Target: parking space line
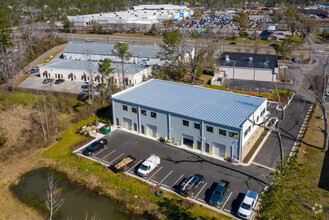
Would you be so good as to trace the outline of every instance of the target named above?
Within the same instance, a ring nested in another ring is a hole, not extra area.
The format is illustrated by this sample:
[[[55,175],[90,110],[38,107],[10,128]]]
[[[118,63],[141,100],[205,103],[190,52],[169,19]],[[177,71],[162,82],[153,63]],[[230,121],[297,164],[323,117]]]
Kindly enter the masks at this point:
[[[228,197],[224,204],[223,205],[221,209],[222,211],[224,207],[232,194],[232,192],[231,192]]]
[[[108,163],[111,164],[116,160],[125,154],[126,153],[123,153],[110,162]]]
[[[178,180],[172,185],[170,189],[172,189],[174,185],[175,186],[178,182],[184,175],[185,174],[183,174],[178,178],[180,179],[176,179]]]
[[[168,173],[166,177],[165,175],[165,178],[160,181],[159,184],[160,186],[161,184],[173,171],[172,169],[169,173],[169,175]]]
[[[138,165],[143,159],[140,160],[140,161],[130,168],[127,172],[128,172]]]
[[[223,210],[229,213],[230,213],[232,212],[226,209]]]
[[[108,148],[106,147],[104,148],[93,156],[96,157],[96,155],[97,155],[106,149]]]
[[[116,151],[117,150],[115,150],[111,152],[102,158],[100,159],[103,160],[110,155]]]
[[[195,200],[201,192],[207,184],[206,182],[199,192],[194,198]]]
[[[147,179],[148,180],[150,180],[156,173],[162,169],[162,167],[160,167],[152,176]]]
[[[206,204],[207,203],[203,200],[198,198],[195,200],[197,200]]]

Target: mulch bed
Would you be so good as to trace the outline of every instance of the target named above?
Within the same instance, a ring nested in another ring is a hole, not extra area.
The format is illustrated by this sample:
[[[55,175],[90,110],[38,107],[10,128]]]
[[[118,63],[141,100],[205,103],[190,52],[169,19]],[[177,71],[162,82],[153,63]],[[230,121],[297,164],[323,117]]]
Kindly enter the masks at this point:
[[[84,140],[75,145],[69,148],[72,150],[75,150],[90,142],[96,138],[92,137],[86,137]]]
[[[121,178],[123,181],[127,181],[131,179],[132,177],[128,175],[124,174],[123,174]]]
[[[157,191],[161,189],[160,188],[156,186],[152,186],[152,185],[148,188],[148,192],[151,194],[153,194]]]

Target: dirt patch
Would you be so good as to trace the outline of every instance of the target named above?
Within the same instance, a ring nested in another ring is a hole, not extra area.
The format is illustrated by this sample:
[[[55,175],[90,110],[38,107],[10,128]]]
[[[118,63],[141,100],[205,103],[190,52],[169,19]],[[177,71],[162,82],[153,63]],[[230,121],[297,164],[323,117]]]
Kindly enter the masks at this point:
[[[197,204],[189,200],[185,200],[182,204],[182,206],[186,209],[190,210],[195,208],[197,205]]]
[[[69,148],[72,150],[75,150],[85,145],[95,139],[94,137],[88,137],[86,138],[82,141],[75,145]]]
[[[149,185],[148,191],[150,194],[154,194],[156,191],[160,190],[160,188],[156,186],[151,185],[150,187]]]
[[[127,181],[131,179],[132,177],[128,175],[124,174],[124,176],[123,174],[121,178],[123,181]]]

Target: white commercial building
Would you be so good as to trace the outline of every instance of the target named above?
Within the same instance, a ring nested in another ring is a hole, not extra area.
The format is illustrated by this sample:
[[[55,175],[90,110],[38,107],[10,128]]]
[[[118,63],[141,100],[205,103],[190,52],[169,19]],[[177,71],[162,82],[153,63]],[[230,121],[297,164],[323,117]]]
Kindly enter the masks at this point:
[[[73,23],[74,27],[83,27],[90,26],[94,24],[99,24],[103,25],[107,28],[115,27],[115,25],[119,25],[122,27],[128,28],[141,27],[150,29],[153,24],[159,24],[161,25],[164,20],[171,20],[178,21],[184,18],[193,16],[193,10],[192,10],[184,5],[172,5],[145,5],[133,6],[130,10],[126,11],[113,12],[109,13],[92,14],[86,15],[68,16],[68,19]]]
[[[253,141],[257,139],[260,134],[259,127],[254,125],[251,121],[258,123],[263,122],[266,117],[267,99],[217,90],[196,86],[152,79],[139,85],[112,95],[113,123],[117,126],[151,137],[168,139],[174,146],[181,147],[203,154],[222,159],[229,157],[239,161],[250,151]]]
[[[98,70],[100,62],[88,61],[67,60],[60,62],[40,67],[40,77],[45,78],[63,79],[71,81],[79,81],[77,82],[91,81],[91,79],[97,83],[100,83],[102,80],[102,76]],[[137,85],[150,76],[152,68],[151,66],[142,65],[134,64],[124,64],[125,77],[124,82],[125,80],[126,85],[131,86]],[[114,83],[118,86],[122,85],[122,72],[121,63],[112,63],[110,68],[115,68],[114,74],[112,75]]]
[[[115,56],[111,54],[115,44],[98,43],[94,42],[90,43],[84,42],[70,42],[63,52],[63,59],[80,60],[86,60],[101,61],[106,58],[111,60],[114,62],[120,62],[120,60]],[[129,50],[132,54],[131,58],[125,62],[133,64],[154,65],[160,65],[164,63],[157,55],[160,51],[160,47],[151,45],[133,45],[129,44]]]
[[[220,85],[225,78],[232,79],[263,81],[273,82],[276,81],[278,72],[278,64],[276,55],[259,54],[243,53],[223,52],[219,58],[220,68],[220,72],[215,74],[215,75],[211,82],[212,85]]]

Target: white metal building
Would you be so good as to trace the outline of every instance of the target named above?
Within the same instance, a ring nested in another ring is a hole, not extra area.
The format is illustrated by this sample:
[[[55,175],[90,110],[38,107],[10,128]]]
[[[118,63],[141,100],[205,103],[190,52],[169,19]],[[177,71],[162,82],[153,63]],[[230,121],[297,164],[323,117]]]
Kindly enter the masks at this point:
[[[244,53],[222,52],[220,59],[219,57],[220,69],[220,73],[217,73],[212,80],[212,84],[215,85],[222,82],[222,80],[226,78],[233,79],[249,80],[262,81],[268,81],[272,82],[277,80],[278,68],[277,55],[258,54]]]
[[[67,16],[71,23],[72,22],[75,27],[83,27],[95,24],[101,24],[107,27],[110,27],[117,24],[122,26],[129,27],[141,27],[150,29],[153,24],[159,24],[161,25],[164,20],[171,20],[178,21],[184,18],[193,16],[193,10],[192,10],[184,5],[169,5],[145,5],[133,6],[130,10],[126,11],[113,12],[109,13],[91,14],[87,15]]]
[[[186,148],[196,152],[219,158],[230,157],[241,161],[242,157],[242,153],[257,128],[247,118],[259,122],[263,121],[266,116],[267,99],[200,87],[166,81],[153,79],[121,92],[117,93],[112,96],[113,117],[113,123],[126,129],[156,138],[165,137],[172,142],[174,146]]]
[[[98,43],[94,42],[90,43],[84,42],[70,42],[63,52],[63,59],[80,60],[86,60],[101,61],[106,58],[111,60],[114,62],[121,62],[117,57],[112,55],[112,51],[115,44]],[[160,52],[160,48],[158,46],[146,45],[129,45],[129,50],[132,54],[132,56],[127,63],[135,64],[152,65],[160,65],[164,62],[156,55]]]
[[[93,78],[92,80],[98,83],[102,82],[101,81],[101,75],[98,70],[100,62],[88,61],[68,60],[40,67],[40,77],[44,78],[48,78],[63,79],[73,81],[78,81],[82,82],[87,81],[91,81],[91,77]],[[126,85],[131,86],[137,85],[150,76],[152,70],[151,66],[142,65],[134,64],[124,64],[125,75],[125,79]],[[112,77],[117,86],[122,85],[122,73],[121,64],[117,63],[112,63],[111,67],[116,69]]]

